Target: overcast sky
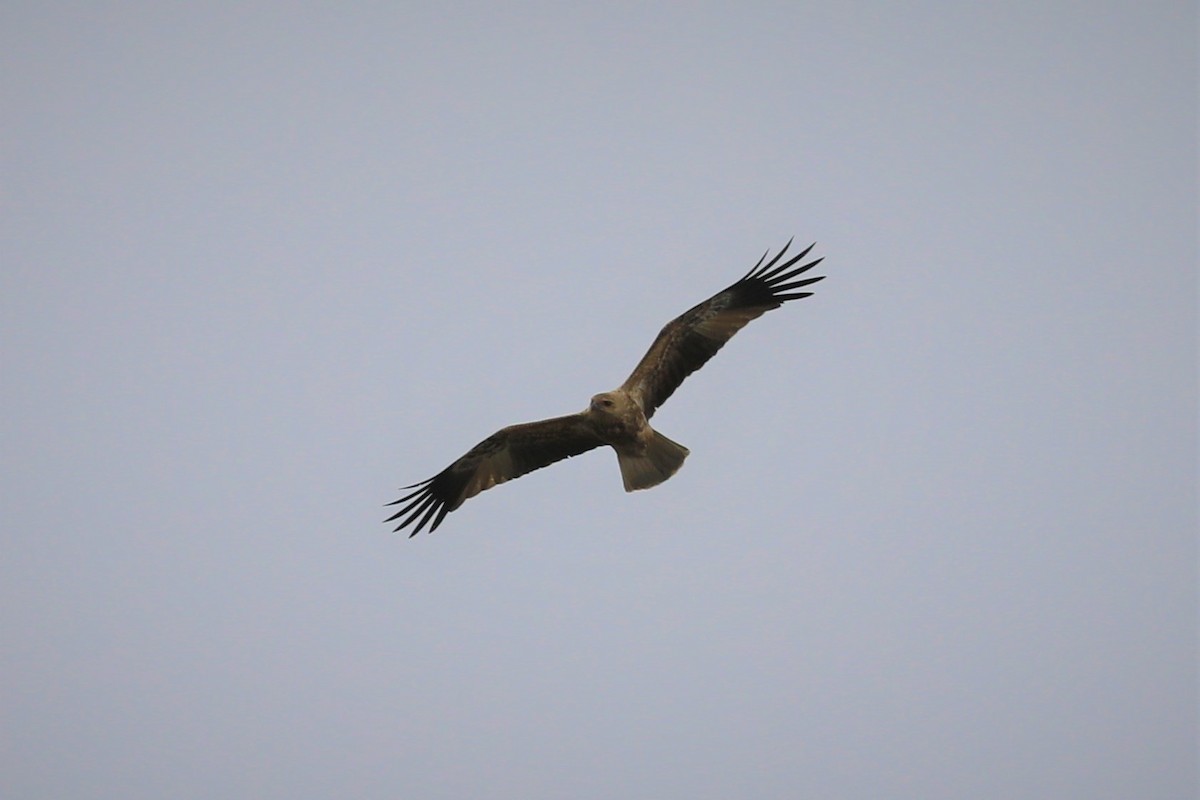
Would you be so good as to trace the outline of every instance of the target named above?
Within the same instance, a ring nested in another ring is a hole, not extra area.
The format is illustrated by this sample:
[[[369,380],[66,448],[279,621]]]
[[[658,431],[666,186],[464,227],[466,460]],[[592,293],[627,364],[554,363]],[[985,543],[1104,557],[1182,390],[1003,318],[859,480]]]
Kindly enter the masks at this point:
[[[1189,2],[837,3],[10,4],[1,12],[3,525],[0,792],[5,798],[688,798],[1186,798],[1197,791],[1197,17]],[[655,427],[692,450],[684,469],[653,491],[625,494],[611,450],[596,451],[480,495],[415,540],[391,533],[383,506],[503,425],[583,410],[591,394],[618,386],[665,322],[731,282],[792,236],[826,258],[816,295],[755,320],[660,409]]]

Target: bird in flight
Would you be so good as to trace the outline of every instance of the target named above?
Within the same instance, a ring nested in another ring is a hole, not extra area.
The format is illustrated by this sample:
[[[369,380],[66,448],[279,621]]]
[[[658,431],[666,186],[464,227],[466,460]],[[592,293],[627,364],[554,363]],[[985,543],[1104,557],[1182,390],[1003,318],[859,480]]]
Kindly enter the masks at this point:
[[[482,441],[435,476],[400,490],[414,490],[388,505],[403,505],[387,522],[400,521],[395,532],[416,523],[410,538],[432,522],[429,532],[436,530],[446,515],[480,492],[554,463],[604,445],[611,446],[616,453],[626,492],[653,487],[667,480],[681,467],[690,450],[654,430],[647,421],[690,374],[704,365],[729,339],[750,321],[788,301],[808,297],[813,293],[797,290],[822,280],[824,276],[796,279],[824,259],[818,258],[798,266],[814,245],[780,263],[792,242],[790,241],[768,262],[769,250],[743,278],[666,324],[626,381],[615,390],[595,395],[584,412],[505,427]]]

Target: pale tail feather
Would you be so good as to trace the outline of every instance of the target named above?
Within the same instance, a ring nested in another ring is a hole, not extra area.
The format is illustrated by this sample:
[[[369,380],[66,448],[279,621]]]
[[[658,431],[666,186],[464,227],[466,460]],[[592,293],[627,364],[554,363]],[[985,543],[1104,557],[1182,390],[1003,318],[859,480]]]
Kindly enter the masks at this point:
[[[640,454],[623,453],[618,449],[617,454],[625,490],[630,492],[655,486],[665,481],[675,473],[682,465],[689,452],[687,448],[675,442],[658,432],[653,432],[653,436],[644,452]]]

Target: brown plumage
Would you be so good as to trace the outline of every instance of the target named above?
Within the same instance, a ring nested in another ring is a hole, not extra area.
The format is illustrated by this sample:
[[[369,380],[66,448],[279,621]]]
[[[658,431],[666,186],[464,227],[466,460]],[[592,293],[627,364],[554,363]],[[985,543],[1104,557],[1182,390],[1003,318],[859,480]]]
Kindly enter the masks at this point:
[[[704,365],[733,335],[750,321],[788,301],[811,296],[811,292],[796,290],[822,280],[823,276],[794,280],[824,259],[818,258],[794,268],[811,250],[813,245],[780,264],[791,240],[768,262],[769,250],[749,272],[738,281],[666,324],[627,380],[618,389],[593,396],[588,408],[581,413],[506,427],[484,440],[433,478],[404,488],[415,490],[388,505],[404,505],[388,522],[403,518],[395,531],[416,523],[410,537],[432,522],[430,533],[438,527],[446,515],[483,490],[564,459],[607,444],[616,451],[626,492],[649,488],[666,480],[679,469],[690,451],[649,427],[648,420],[690,374]]]

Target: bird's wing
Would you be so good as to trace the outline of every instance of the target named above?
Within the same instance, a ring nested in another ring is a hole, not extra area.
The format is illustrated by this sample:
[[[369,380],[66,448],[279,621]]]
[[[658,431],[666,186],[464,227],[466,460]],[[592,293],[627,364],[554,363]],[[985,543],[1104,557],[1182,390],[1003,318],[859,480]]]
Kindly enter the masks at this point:
[[[456,509],[467,499],[494,486],[569,457],[583,453],[604,444],[586,421],[582,413],[506,427],[485,439],[441,472],[426,481],[401,488],[416,490],[387,505],[403,504],[402,509],[385,521],[390,522],[407,516],[395,530],[417,523],[410,537],[417,533],[432,520],[431,532],[439,526],[446,514]]]
[[[769,261],[765,261],[769,252],[740,280],[689,310],[666,325],[621,388],[627,391],[640,403],[647,418],[670,397],[688,375],[697,370],[716,354],[729,339],[750,321],[788,301],[811,296],[811,292],[793,291],[822,280],[824,276],[795,280],[798,276],[820,263],[822,257],[794,268],[812,249],[814,244],[782,263],[778,264],[791,244],[791,240]]]

